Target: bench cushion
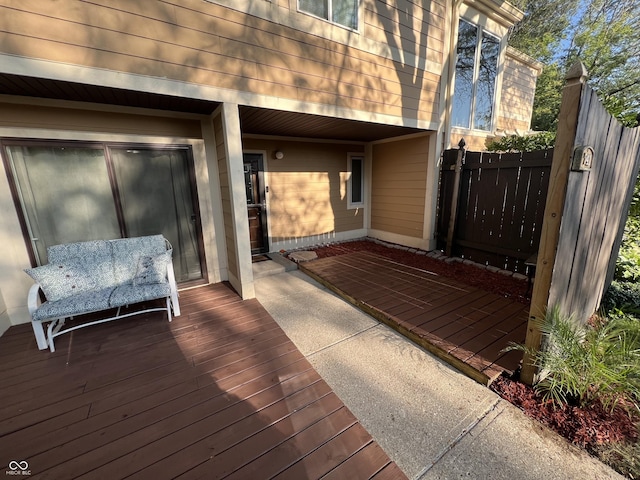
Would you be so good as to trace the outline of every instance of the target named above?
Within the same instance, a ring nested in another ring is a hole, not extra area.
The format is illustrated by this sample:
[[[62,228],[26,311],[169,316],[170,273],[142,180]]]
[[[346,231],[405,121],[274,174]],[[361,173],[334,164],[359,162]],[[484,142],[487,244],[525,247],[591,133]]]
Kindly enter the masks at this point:
[[[83,265],[71,259],[63,262],[53,263],[25,270],[26,273],[39,283],[47,299],[51,301],[55,301],[85,292],[95,290],[96,284],[92,271],[87,271]]]
[[[97,311],[104,310],[110,308],[110,300],[114,287],[104,289],[91,291],[75,295],[55,301],[47,301],[40,305],[33,314],[33,320],[40,321],[58,318],[74,316]]]
[[[133,284],[133,280],[136,274],[139,260],[141,256],[155,256],[166,252],[167,250],[165,239],[162,235],[153,235],[151,236],[139,237],[111,240],[112,254],[114,269],[114,274],[116,279],[117,285],[122,285]]]
[[[124,285],[116,287],[110,297],[109,306],[114,307],[123,306],[145,301],[152,300],[169,296],[171,292],[170,286],[168,282],[163,283],[152,284],[133,286],[135,285]]]
[[[116,286],[116,279],[114,273],[110,241],[100,240],[95,241],[81,242],[51,246],[47,248],[48,259],[49,263],[58,263],[68,261],[73,261],[82,264],[87,272],[91,272],[94,281],[96,290]]]

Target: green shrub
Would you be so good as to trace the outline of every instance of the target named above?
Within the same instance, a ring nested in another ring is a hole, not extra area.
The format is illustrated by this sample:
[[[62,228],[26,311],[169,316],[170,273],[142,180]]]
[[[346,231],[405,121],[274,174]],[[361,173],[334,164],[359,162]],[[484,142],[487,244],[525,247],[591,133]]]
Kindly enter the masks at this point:
[[[600,322],[594,327],[576,324],[572,318],[562,315],[557,307],[549,311],[539,326],[543,335],[543,346],[538,352],[532,351],[521,345],[514,345],[510,348],[528,352],[534,360],[534,364],[542,373],[543,378],[535,385],[535,389],[546,399],[550,399],[559,404],[571,403],[585,406],[598,400],[603,406],[613,409],[622,399],[630,402],[638,408],[640,397],[640,323],[632,319],[618,318]]]
[[[640,318],[640,283],[631,282],[613,281],[611,285],[603,297],[601,305],[604,315],[611,317],[612,316],[621,317],[619,316],[630,315]]]
[[[640,282],[640,182],[636,182],[634,194],[629,210],[627,220],[616,266],[615,277],[618,280],[630,282]]]
[[[534,134],[525,136],[519,135],[508,135],[498,140],[487,142],[486,147],[488,151],[503,152],[525,152],[548,149],[553,147],[555,143],[556,132],[538,132]]]

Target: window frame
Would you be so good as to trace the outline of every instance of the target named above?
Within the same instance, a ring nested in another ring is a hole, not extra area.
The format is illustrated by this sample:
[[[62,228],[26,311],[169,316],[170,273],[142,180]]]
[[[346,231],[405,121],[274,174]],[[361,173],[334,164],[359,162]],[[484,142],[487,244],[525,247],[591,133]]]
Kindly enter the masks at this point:
[[[497,110],[498,106],[500,79],[502,68],[502,62],[504,47],[504,42],[500,35],[490,30],[481,22],[476,21],[460,16],[458,19],[458,25],[456,31],[456,41],[453,77],[451,88],[451,128],[466,131],[482,132],[484,135],[495,131],[498,114]],[[460,22],[465,22],[476,29],[475,49],[473,66],[472,83],[471,103],[469,111],[469,126],[454,125],[454,115],[455,91],[458,72],[457,71],[458,53],[460,26]],[[497,42],[498,49],[495,68],[495,76],[493,80],[493,97],[491,100],[491,118],[488,130],[476,128],[476,119],[477,95],[479,86],[480,68],[480,64],[482,60],[482,44],[485,37],[494,38]]]
[[[336,22],[332,20],[333,16],[333,2],[336,0],[327,0],[328,4],[327,13],[327,18],[322,17],[308,11],[301,9],[300,4],[300,0],[296,0],[296,8],[297,12],[310,16],[314,18],[322,20],[336,26],[355,32],[359,32],[360,18],[360,0],[354,0],[356,4],[355,7],[356,16],[355,21],[355,27],[353,27]]]
[[[364,207],[366,203],[366,199],[365,188],[366,184],[365,179],[365,153],[349,153],[347,161],[347,209],[355,209]],[[353,199],[353,184],[354,180],[353,173],[353,159],[358,159],[361,165],[360,172],[360,201],[354,202]]]

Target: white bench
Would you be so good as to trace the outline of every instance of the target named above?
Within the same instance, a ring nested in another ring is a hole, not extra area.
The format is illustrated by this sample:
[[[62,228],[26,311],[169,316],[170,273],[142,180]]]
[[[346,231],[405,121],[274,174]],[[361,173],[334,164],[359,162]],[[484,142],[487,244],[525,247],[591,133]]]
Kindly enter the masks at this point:
[[[122,239],[81,242],[52,246],[47,249],[49,264],[25,270],[36,282],[31,288],[28,295],[28,306],[37,343],[40,350],[48,348],[55,352],[54,338],[77,329],[139,314],[157,311],[166,311],[169,321],[180,314],[177,289],[172,261],[172,247],[162,235],[148,236]],[[116,310],[114,315],[62,329],[67,319],[77,316],[112,309]],[[148,308],[128,313],[121,314],[121,307],[158,299],[165,299],[165,306]],[[40,304],[40,289],[47,300]],[[49,323],[46,334],[43,327],[44,323]]]

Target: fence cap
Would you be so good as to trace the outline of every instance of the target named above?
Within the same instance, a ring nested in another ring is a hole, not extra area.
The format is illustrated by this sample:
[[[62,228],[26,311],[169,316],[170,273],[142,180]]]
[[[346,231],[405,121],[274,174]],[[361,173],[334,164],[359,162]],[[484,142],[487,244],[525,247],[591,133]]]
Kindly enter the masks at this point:
[[[578,61],[578,62],[574,63],[568,71],[564,79],[568,82],[572,80],[577,80],[584,84],[589,75],[585,66],[582,62]]]

